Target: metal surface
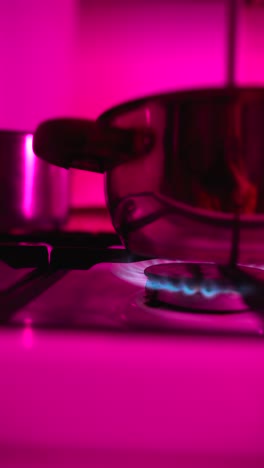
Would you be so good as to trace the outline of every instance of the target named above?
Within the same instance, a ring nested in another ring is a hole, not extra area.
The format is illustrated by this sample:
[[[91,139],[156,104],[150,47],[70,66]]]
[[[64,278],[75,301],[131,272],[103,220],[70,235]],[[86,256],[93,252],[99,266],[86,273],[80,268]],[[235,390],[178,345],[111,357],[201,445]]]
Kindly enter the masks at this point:
[[[13,229],[30,229],[59,227],[66,219],[68,213],[69,199],[69,176],[66,170],[51,165],[41,160],[34,155],[32,148],[32,134],[24,132],[8,131],[0,131],[0,232],[7,232]]]
[[[143,154],[126,158],[122,162],[112,153],[111,169],[106,164],[106,197],[113,224],[126,246],[136,254],[157,257],[205,260],[211,254],[211,260],[216,262],[215,252],[220,251],[222,262],[229,262],[231,247],[234,239],[239,237],[241,258],[236,254],[235,259],[248,262],[258,261],[259,251],[263,246],[264,220],[264,186],[263,167],[264,145],[263,119],[264,115],[264,90],[260,88],[232,88],[195,90],[149,97],[119,106],[103,114],[99,120],[98,127],[116,131],[116,126],[120,129],[145,129],[156,136],[151,147]],[[78,167],[86,169],[90,162],[88,150],[86,163],[79,145],[83,135],[83,127],[75,126],[75,147],[73,140],[71,151],[75,155],[74,162],[78,161]],[[49,151],[54,152],[56,145],[56,122],[49,127]],[[233,236],[238,224],[240,229],[240,236]],[[36,131],[36,143],[39,136]]]
[[[232,271],[226,267],[227,274],[219,274],[220,268],[215,265],[184,264],[157,259],[137,259],[120,246],[115,245],[118,237],[111,234],[92,235],[79,233],[49,234],[41,233],[37,235],[9,236],[9,243],[2,238],[0,253],[0,324],[9,327],[26,326],[74,330],[103,330],[130,333],[136,330],[141,332],[175,334],[183,333],[227,336],[231,335],[262,336],[264,324],[263,288],[264,280],[263,268],[245,268],[241,266]],[[155,287],[148,273],[155,274],[161,271],[165,273],[179,271],[183,272],[179,281],[160,280],[158,292],[166,295],[165,304],[150,298],[148,288]],[[198,290],[194,290],[192,278],[187,278],[186,273],[201,270],[207,277],[198,281]],[[171,306],[172,294],[174,306]],[[9,250],[8,256],[5,249]]]
[[[65,270],[49,270],[49,274],[42,274],[42,277],[35,277],[25,285],[16,289],[16,301],[9,297],[11,306],[6,301],[2,310],[7,310],[4,323],[9,326],[22,327],[29,321],[32,327],[71,330],[92,330],[113,331],[128,334],[134,331],[151,334],[155,332],[161,334],[175,335],[187,334],[191,336],[201,335],[205,336],[240,337],[238,336],[261,338],[264,330],[264,322],[263,309],[249,306],[241,311],[235,310],[223,313],[213,309],[216,301],[203,297],[203,306],[207,301],[207,306],[195,311],[188,309],[188,299],[185,293],[185,305],[182,291],[175,295],[175,300],[180,302],[179,306],[172,307],[166,304],[154,305],[149,303],[145,290],[147,279],[144,273],[146,267],[153,265],[155,261],[148,260],[130,263],[108,263],[107,259],[102,263],[90,262],[90,266],[84,270],[77,269]],[[218,294],[218,299],[223,302],[225,295],[226,309],[231,309],[230,294]],[[241,294],[240,303],[245,299]],[[238,305],[239,297],[238,293],[236,299]],[[259,274],[263,275],[263,271],[259,270]]]

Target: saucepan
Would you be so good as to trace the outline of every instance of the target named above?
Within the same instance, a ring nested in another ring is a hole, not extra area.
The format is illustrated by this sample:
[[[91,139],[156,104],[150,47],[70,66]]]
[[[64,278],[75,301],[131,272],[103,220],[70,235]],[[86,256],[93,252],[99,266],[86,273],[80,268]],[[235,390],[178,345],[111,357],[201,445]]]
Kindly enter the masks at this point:
[[[0,231],[5,233],[37,230],[44,229],[56,229],[62,226],[67,217],[69,205],[69,176],[66,170],[50,164],[36,157],[33,152],[32,143],[33,136],[31,132],[1,130],[0,135]]]
[[[134,253],[149,257],[159,257],[173,259],[191,259],[215,261],[219,258],[223,261],[228,261],[235,236],[240,248],[240,259],[255,262],[259,261],[264,246],[264,88],[248,88],[228,87],[224,88],[182,91],[147,97],[118,106],[106,112],[95,122],[83,119],[55,119],[41,123],[34,134],[33,147],[36,154],[53,164],[67,168],[73,167],[105,173],[105,194],[113,225],[126,247]]]

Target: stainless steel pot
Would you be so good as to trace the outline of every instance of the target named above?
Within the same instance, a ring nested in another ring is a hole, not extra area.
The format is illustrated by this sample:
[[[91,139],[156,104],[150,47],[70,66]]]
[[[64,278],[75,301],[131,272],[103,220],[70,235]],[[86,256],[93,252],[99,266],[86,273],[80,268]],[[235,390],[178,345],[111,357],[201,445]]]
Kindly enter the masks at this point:
[[[134,253],[156,257],[209,260],[237,258],[233,250],[230,254],[231,245],[238,242],[239,231],[242,260],[259,261],[260,249],[264,250],[264,95],[264,89],[230,87],[223,89],[195,90],[148,97],[119,106],[103,114],[97,122],[68,119],[48,121],[40,125],[34,136],[34,147],[36,154],[57,165],[105,172],[106,198],[114,226],[126,246]]]
[[[66,170],[57,167],[37,158],[33,152],[32,145],[33,135],[25,132],[9,131],[0,131],[0,232],[9,232],[17,229],[21,230],[34,229],[48,229],[60,227],[66,219],[69,205],[69,176]]]

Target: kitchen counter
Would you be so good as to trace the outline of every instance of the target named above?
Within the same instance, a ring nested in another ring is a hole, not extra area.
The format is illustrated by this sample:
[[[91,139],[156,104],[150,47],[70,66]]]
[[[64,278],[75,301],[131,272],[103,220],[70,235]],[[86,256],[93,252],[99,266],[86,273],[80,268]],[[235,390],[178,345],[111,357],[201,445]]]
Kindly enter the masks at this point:
[[[264,446],[263,442],[264,426],[264,344],[262,340],[176,337],[113,334],[81,332],[58,332],[38,331],[25,326],[24,330],[0,330],[1,386],[0,467],[34,466],[93,467],[113,466],[162,467],[262,467],[264,462]]]

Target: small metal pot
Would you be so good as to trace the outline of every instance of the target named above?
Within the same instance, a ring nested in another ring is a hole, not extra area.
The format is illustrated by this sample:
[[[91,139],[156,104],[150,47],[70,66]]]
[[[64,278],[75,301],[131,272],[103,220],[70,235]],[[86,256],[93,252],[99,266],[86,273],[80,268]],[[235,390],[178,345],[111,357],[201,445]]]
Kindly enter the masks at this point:
[[[36,157],[32,148],[32,141],[33,137],[31,133],[4,130],[0,132],[0,232],[9,232],[13,230],[31,230],[59,228],[65,221],[68,213],[69,201],[69,176],[67,170],[56,167]]]

